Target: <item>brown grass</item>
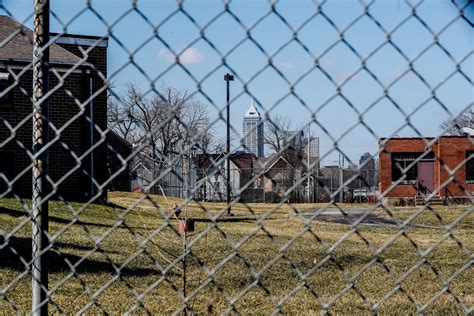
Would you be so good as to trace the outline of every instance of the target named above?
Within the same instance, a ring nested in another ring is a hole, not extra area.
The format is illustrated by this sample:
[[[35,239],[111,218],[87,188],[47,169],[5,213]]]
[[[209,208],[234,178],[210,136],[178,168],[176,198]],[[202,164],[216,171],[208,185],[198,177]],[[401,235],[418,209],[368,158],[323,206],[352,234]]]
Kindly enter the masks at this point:
[[[222,313],[233,309],[244,314],[268,314],[278,309],[286,313],[317,314],[328,304],[330,313],[368,313],[374,306],[382,313],[398,314],[414,313],[425,304],[434,296],[439,295],[424,311],[435,313],[463,313],[474,304],[472,259],[474,216],[469,207],[437,208],[438,216],[430,211],[424,211],[413,221],[431,228],[408,227],[401,235],[396,227],[351,226],[313,221],[308,223],[296,213],[322,205],[282,205],[277,208],[271,204],[239,204],[232,207],[233,217],[225,217],[225,203],[192,203],[188,205],[187,217],[196,219],[196,230],[187,237],[190,253],[186,257],[188,310],[199,313]],[[78,217],[69,208],[79,209],[83,205],[50,202],[50,231],[54,239],[54,248],[50,251],[51,271],[48,287],[52,290],[50,312],[74,313],[79,311],[121,313],[132,310],[136,312],[171,313],[184,307],[182,292],[183,263],[180,257],[183,253],[183,237],[176,232],[177,222],[173,217],[167,221],[171,204],[181,200],[150,196],[141,201],[141,194],[111,193],[110,200],[124,209],[93,205],[83,209]],[[7,289],[0,303],[0,311],[9,314],[17,311],[29,313],[31,280],[18,255],[29,261],[31,223],[27,219],[27,214],[18,200],[0,200],[0,224],[2,236],[9,236],[7,246],[0,250],[0,289]],[[414,208],[390,209],[398,219],[403,220],[417,212]],[[445,228],[459,218],[463,218],[450,232]],[[390,217],[384,210],[376,209],[376,215]],[[410,268],[418,264],[419,268],[410,273]],[[75,218],[79,221],[72,225],[68,224]],[[427,251],[423,262],[421,254]]]

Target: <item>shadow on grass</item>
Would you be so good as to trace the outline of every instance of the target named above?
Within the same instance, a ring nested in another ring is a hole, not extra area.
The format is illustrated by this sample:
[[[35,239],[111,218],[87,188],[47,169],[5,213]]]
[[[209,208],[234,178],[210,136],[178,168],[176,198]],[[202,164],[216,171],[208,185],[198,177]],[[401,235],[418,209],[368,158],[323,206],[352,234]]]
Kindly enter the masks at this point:
[[[112,202],[109,200],[105,200],[103,204],[103,205],[117,209],[124,210],[128,209],[125,207]]]
[[[348,225],[353,225],[357,221],[364,215],[362,214],[345,214],[347,215],[339,214],[320,214],[313,219],[315,220],[332,223]],[[381,217],[373,214],[369,214],[357,225],[366,225],[380,227],[393,227],[397,228],[404,221],[402,220],[398,221],[394,219]],[[441,229],[441,227],[421,224],[410,223],[406,226],[416,228]]]
[[[22,216],[27,217],[29,216],[29,213],[25,211],[21,211],[2,207],[0,207],[0,214],[5,214],[9,216],[17,218]],[[86,222],[79,220],[74,223],[74,225],[83,225],[99,227],[104,227],[109,228],[113,226],[114,225],[112,225],[97,223]],[[53,216],[49,216],[49,221],[64,225],[68,224],[72,222],[72,218],[71,220],[65,219],[58,217]]]
[[[4,238],[0,236],[0,268],[7,268],[9,269],[23,271],[28,269],[22,261],[20,257],[26,262],[31,261],[31,253],[32,243],[30,238],[18,237],[11,237],[6,245]],[[71,265],[73,265],[83,258],[80,256],[74,255],[61,252],[58,248],[71,248],[84,251],[93,249],[91,248],[65,243],[54,243],[54,249],[47,252],[48,258],[49,272],[71,272]],[[115,274],[116,272],[111,263],[88,259],[84,259],[75,269],[76,272],[83,273],[106,273]],[[126,267],[121,270],[121,276],[134,276],[161,275],[161,271],[148,268],[132,268]],[[116,262],[117,267],[121,264]],[[168,272],[171,276],[172,274]]]
[[[358,220],[359,220],[362,214],[331,215],[327,215],[323,214],[324,215],[319,215],[314,219],[323,221],[341,224],[352,225]],[[378,226],[397,226],[397,222],[394,220],[381,217],[372,214],[368,214],[361,222],[361,224],[371,225]]]
[[[219,218],[214,221],[216,222],[244,222],[248,223],[255,222],[256,220],[251,218],[237,217],[231,217],[227,218]],[[193,218],[194,222],[199,222],[210,223],[215,222],[212,220],[208,218]]]

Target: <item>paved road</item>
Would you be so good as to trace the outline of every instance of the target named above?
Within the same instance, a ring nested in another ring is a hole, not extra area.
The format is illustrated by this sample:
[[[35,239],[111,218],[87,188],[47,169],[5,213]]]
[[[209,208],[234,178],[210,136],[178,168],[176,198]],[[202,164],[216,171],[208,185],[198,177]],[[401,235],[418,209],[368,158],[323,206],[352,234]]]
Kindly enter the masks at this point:
[[[342,224],[351,225],[355,222],[360,219],[361,216],[371,209],[369,208],[345,208],[341,209],[347,214],[343,214],[339,209],[335,208],[329,208],[324,210],[319,214],[315,218],[315,220]],[[371,213],[363,219],[363,220],[360,224],[366,225],[379,226],[397,226],[397,222],[391,219],[378,216]],[[313,216],[321,209],[313,209],[306,211],[303,215],[307,217]]]

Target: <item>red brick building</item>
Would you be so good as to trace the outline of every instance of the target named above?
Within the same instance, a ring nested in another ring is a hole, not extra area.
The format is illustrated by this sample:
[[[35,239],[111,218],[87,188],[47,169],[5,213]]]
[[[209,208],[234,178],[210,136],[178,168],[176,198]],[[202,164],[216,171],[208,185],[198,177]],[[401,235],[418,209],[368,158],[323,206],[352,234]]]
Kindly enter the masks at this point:
[[[107,38],[77,35],[62,35],[50,47],[50,89],[52,93],[49,98],[49,137],[51,144],[49,148],[49,164],[50,187],[56,197],[68,200],[82,200],[106,195],[107,163],[107,151],[104,133],[107,127],[107,93],[105,82],[107,75]],[[32,39],[32,31],[7,16],[0,16],[0,196],[14,195],[27,198],[31,196],[32,162],[31,154],[32,138]],[[57,36],[52,34],[51,39]]]
[[[445,136],[438,138],[395,138],[383,139],[379,141],[380,154],[379,158],[380,178],[380,191],[386,203],[391,204],[410,204],[427,196],[433,194],[433,201],[437,200],[446,203],[453,201],[471,201],[470,195],[474,194],[474,137],[460,136]]]

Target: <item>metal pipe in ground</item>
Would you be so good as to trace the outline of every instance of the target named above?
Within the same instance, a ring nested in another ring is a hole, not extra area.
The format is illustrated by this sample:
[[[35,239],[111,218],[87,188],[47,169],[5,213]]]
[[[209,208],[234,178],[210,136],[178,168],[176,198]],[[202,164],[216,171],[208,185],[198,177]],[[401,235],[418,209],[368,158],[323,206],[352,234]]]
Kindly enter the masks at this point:
[[[183,233],[183,249],[184,253],[183,262],[182,284],[183,288],[182,289],[184,298],[186,299],[186,287],[187,283],[186,274],[187,273],[186,268],[187,268],[186,261],[187,242],[187,238],[186,227]],[[184,313],[186,316],[187,312],[187,303],[185,303]]]
[[[48,243],[48,202],[46,198],[48,191],[48,185],[46,177],[48,170],[48,152],[45,147],[48,143],[48,100],[43,97],[48,93],[49,65],[49,50],[46,46],[49,40],[49,0],[35,0],[34,5],[33,55],[33,134],[32,151],[34,158],[32,174],[32,264],[31,268],[32,278],[32,315],[47,315],[48,303],[48,271],[46,251]]]

